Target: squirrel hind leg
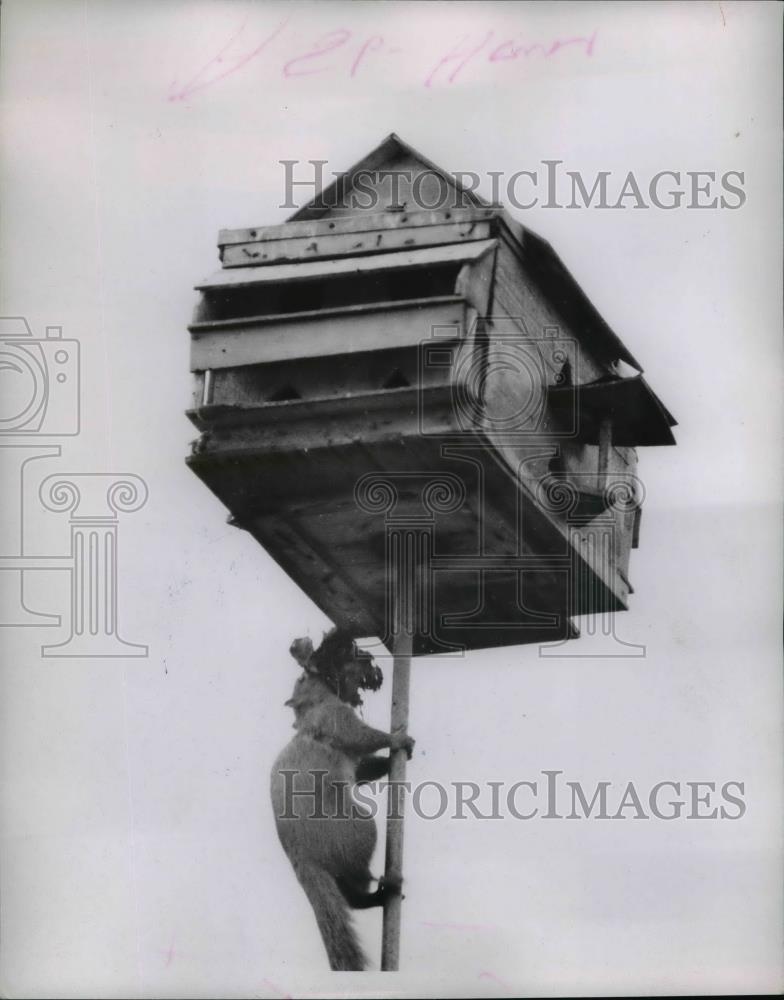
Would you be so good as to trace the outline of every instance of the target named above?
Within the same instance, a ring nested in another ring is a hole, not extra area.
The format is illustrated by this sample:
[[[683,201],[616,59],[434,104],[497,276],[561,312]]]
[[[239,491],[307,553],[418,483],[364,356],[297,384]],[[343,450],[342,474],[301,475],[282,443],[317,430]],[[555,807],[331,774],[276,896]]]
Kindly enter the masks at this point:
[[[348,876],[338,876],[336,880],[338,887],[349,905],[355,909],[367,909],[384,905],[386,899],[401,892],[402,883],[383,878],[378,879],[378,887],[374,892],[369,891],[370,876],[366,879],[359,879]]]
[[[354,909],[366,909],[383,905],[383,894],[381,887],[372,893],[369,889],[371,878],[370,872],[365,875],[343,875],[336,878],[337,885],[348,905]]]
[[[356,775],[356,784],[363,784],[376,781],[389,773],[390,763],[390,759],[388,756],[370,755],[363,758],[357,766]]]

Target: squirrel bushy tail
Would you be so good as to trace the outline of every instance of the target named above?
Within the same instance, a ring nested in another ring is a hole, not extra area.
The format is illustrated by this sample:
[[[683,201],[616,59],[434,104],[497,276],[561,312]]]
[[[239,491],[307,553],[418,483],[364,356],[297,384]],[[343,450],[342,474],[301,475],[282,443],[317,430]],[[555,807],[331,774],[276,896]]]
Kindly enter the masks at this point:
[[[359,944],[348,905],[338,886],[334,876],[318,865],[298,864],[295,868],[296,874],[306,893],[314,911],[332,970],[353,971],[362,971],[366,968],[367,960]]]

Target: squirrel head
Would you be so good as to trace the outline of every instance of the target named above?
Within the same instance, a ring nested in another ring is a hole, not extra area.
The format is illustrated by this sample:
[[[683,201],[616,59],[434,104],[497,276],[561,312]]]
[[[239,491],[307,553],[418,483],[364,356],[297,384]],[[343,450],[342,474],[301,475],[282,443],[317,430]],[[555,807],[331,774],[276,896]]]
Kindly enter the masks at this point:
[[[382,671],[376,666],[372,656],[368,651],[359,649],[352,635],[347,630],[336,627],[325,634],[319,647],[313,652],[310,662],[328,686],[344,701],[354,707],[360,706],[362,702],[359,691],[363,689],[375,691],[379,689],[383,681]]]
[[[289,650],[294,659],[305,671],[304,677],[318,677],[335,694],[353,707],[361,705],[360,689],[378,691],[383,681],[383,673],[375,663],[370,652],[358,648],[354,639],[347,630],[336,627],[324,634],[320,646],[314,650],[312,640],[308,637],[302,637],[294,640]]]

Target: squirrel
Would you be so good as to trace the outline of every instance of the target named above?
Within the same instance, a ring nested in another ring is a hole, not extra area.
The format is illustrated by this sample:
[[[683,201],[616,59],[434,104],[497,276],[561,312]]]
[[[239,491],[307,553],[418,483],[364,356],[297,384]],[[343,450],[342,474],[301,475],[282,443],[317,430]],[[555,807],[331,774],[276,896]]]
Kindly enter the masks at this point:
[[[279,839],[311,904],[333,970],[363,971],[367,963],[352,924],[350,908],[361,909],[382,905],[386,896],[401,890],[379,878],[377,891],[368,890],[373,877],[369,868],[377,837],[374,816],[351,797],[354,785],[381,777],[389,769],[389,758],[374,755],[379,748],[404,749],[410,758],[415,741],[403,734],[392,734],[370,727],[360,720],[352,708],[360,705],[359,687],[377,690],[383,678],[368,652],[359,650],[350,635],[339,629],[331,630],[314,653],[310,639],[296,639],[289,651],[304,669],[286,705],[294,708],[296,734],[272,765],[271,793]]]

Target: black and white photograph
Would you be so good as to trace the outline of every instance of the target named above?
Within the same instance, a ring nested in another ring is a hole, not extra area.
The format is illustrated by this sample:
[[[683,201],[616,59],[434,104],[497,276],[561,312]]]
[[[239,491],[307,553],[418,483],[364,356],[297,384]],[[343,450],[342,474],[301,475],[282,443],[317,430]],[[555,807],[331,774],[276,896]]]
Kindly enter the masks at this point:
[[[0,995],[11,998],[622,997],[780,994],[784,986],[784,702],[782,686],[782,6],[772,2],[508,2],[504,0],[4,0],[0,9],[0,490]]]

